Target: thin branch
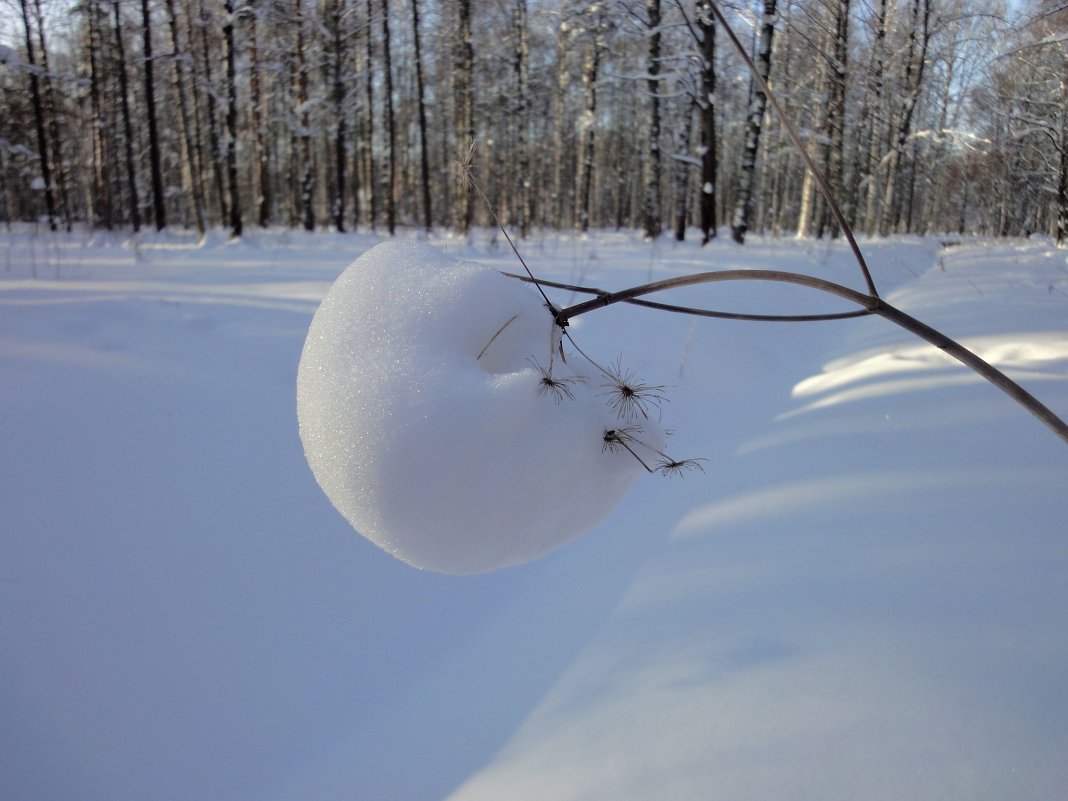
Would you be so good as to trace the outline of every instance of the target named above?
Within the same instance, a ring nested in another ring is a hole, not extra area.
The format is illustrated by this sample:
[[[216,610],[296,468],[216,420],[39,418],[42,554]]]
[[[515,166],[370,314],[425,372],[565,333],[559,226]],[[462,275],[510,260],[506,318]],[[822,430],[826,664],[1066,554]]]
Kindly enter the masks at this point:
[[[801,285],[843,298],[861,306],[863,314],[876,314],[923,339],[959,361],[1004,392],[1047,426],[1068,444],[1068,425],[1045,405],[1002,372],[965,347],[931,327],[882,300],[832,282],[810,276],[780,271],[762,270],[729,270],[716,272],[708,272],[662,280],[611,293],[595,290],[596,298],[560,310],[556,315],[557,323],[564,324],[573,317],[620,302],[630,302],[642,296],[665,290],[705,283],[732,281],[768,281]]]
[[[595,309],[661,291],[699,284],[745,280],[758,280],[801,285],[841,297],[855,303],[869,312],[878,312],[878,298],[826,280],[790,272],[767,270],[727,270],[712,272],[705,272],[671,278],[637,286],[616,292],[601,293],[595,298],[560,310],[556,316],[558,322],[564,324],[571,318]]]
[[[504,323],[493,335],[476,357],[476,361],[481,359],[482,357],[490,347],[495,340],[512,322],[517,319],[519,315],[515,314]]]
[[[873,313],[868,309],[832,313],[787,315],[783,314],[764,314],[731,312],[670,304],[638,298],[629,298],[620,302],[657,310],[710,318],[740,321],[773,322],[819,322],[857,318],[867,316]],[[611,294],[604,290],[535,278],[515,273],[504,272],[503,275],[526,282],[568,291],[602,296]]]

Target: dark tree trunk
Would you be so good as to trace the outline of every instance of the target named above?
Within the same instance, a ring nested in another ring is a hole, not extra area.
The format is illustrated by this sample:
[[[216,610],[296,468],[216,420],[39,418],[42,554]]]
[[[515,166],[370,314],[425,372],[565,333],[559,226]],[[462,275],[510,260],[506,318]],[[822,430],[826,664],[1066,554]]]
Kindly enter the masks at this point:
[[[427,232],[431,231],[433,218],[431,200],[428,147],[428,135],[421,48],[419,9],[419,0],[411,0],[415,64],[416,69],[418,118],[420,141],[420,172],[424,227]]]
[[[58,124],[58,110],[48,58],[48,53],[44,29],[44,20],[39,0],[34,0],[34,5],[41,62],[43,87],[50,146],[54,171],[53,175],[58,191],[60,208],[68,233],[72,227],[72,220],[70,204],[70,184],[63,156],[63,143]]]
[[[648,72],[647,84],[649,96],[649,108],[647,154],[643,206],[643,226],[646,237],[656,239],[662,232],[662,221],[660,201],[661,166],[660,139],[660,112],[659,79],[661,55],[661,7],[660,0],[646,0],[647,22],[649,31]]]
[[[128,78],[126,70],[126,59],[119,0],[112,0],[112,5],[115,24],[115,33],[118,61],[117,66],[120,84],[121,105],[124,129],[126,171],[130,201],[130,213],[131,223],[135,232],[140,230],[141,220],[134,155],[132,119],[130,110]]]
[[[294,0],[294,17],[296,26],[297,90],[297,111],[299,122],[300,167],[299,171],[300,193],[300,204],[303,215],[303,226],[306,231],[315,231],[314,199],[314,177],[312,161],[310,118],[308,107],[308,92],[309,86],[307,64],[305,50],[305,28],[301,0]]]
[[[345,9],[344,0],[334,0],[331,18],[333,38],[333,97],[335,117],[335,135],[334,139],[335,161],[335,193],[333,208],[335,227],[338,232],[345,232],[346,176],[345,172],[346,158],[345,150],[347,133],[344,103],[345,99],[345,92],[343,71],[342,22]]]
[[[358,229],[361,219],[362,208],[361,199],[365,169],[364,162],[367,143],[366,139],[362,105],[360,101],[360,94],[354,87],[353,92],[354,120],[353,131],[354,141],[352,145],[352,181],[351,185],[352,205],[352,221],[354,229]],[[358,36],[354,35],[353,60],[353,84],[360,73],[363,55]]]
[[[475,135],[474,120],[473,76],[473,50],[471,30],[471,11],[470,0],[458,0],[459,16],[458,45],[456,67],[457,87],[456,91],[457,112],[456,129],[461,135],[459,158],[466,159],[469,148],[473,147]],[[469,232],[473,221],[474,199],[470,182],[465,182],[465,189],[460,193],[458,223],[459,230],[465,235]]]
[[[701,124],[701,182],[699,225],[702,232],[702,246],[717,236],[716,227],[717,154],[714,98],[716,86],[715,65],[715,19],[707,0],[698,0],[697,26],[701,39],[702,57],[700,110]]]
[[[90,96],[93,120],[92,125],[94,173],[94,184],[93,225],[102,223],[109,232],[113,227],[113,213],[110,177],[109,160],[105,145],[106,123],[102,92],[102,73],[100,37],[100,10],[95,0],[88,5],[89,63],[90,71]]]
[[[872,50],[871,64],[869,68],[870,80],[866,96],[871,115],[871,124],[868,132],[867,167],[867,189],[865,197],[865,231],[869,235],[875,232],[877,225],[878,180],[881,160],[880,150],[879,119],[883,98],[885,59],[886,18],[888,11],[888,0],[880,0],[876,21],[875,39]]]
[[[166,216],[161,165],[161,156],[155,99],[154,66],[152,50],[152,35],[149,0],[141,0],[144,70],[145,100],[149,139],[150,172],[151,176],[154,221],[157,230],[162,230],[166,225]]]
[[[199,0],[199,21],[201,38],[201,51],[204,72],[203,79],[206,85],[205,100],[207,106],[209,155],[208,160],[211,166],[216,197],[219,210],[219,220],[224,221],[229,217],[226,201],[226,196],[222,166],[219,156],[221,152],[219,127],[216,112],[216,95],[213,74],[211,67],[212,55],[207,32],[214,28],[203,0]]]
[[[236,148],[238,134],[237,111],[234,27],[234,11],[233,0],[226,0],[224,8],[226,15],[223,31],[225,45],[227,98],[227,130],[225,154],[229,194],[229,222],[232,238],[239,238],[243,229],[242,208],[240,203],[238,170]]]
[[[50,167],[44,110],[38,78],[32,34],[32,26],[26,0],[21,0],[21,7],[26,37],[27,60],[30,68],[29,74],[37,144],[45,195],[47,217],[50,230],[57,231],[56,207]]]
[[[843,158],[845,146],[845,114],[846,80],[848,65],[848,43],[850,0],[835,0],[833,59],[829,66],[829,77],[830,95],[827,110],[828,143],[825,161],[827,181],[834,197],[844,197],[843,176]],[[828,228],[832,238],[836,238],[841,233],[828,205],[824,204],[820,227],[820,236]]]
[[[395,232],[396,217],[395,206],[396,178],[396,139],[393,97],[390,32],[389,25],[389,0],[382,0],[382,17],[383,51],[385,86],[385,107],[388,143],[388,183],[386,195],[386,217],[387,229],[391,237]]]
[[[1068,57],[1062,66],[1061,87],[1061,125],[1059,147],[1059,169],[1057,197],[1056,244],[1063,247],[1068,239]]]
[[[531,205],[530,156],[528,144],[528,112],[529,108],[528,89],[528,76],[529,46],[527,34],[527,13],[526,0],[516,0],[513,15],[513,28],[516,38],[513,66],[516,90],[515,118],[514,123],[517,134],[515,140],[516,153],[514,159],[517,169],[517,180],[513,182],[514,192],[518,193],[517,208],[519,231],[521,238],[527,237],[531,214]]]
[[[366,97],[368,126],[367,137],[367,184],[370,196],[369,201],[370,226],[373,231],[376,227],[378,215],[378,197],[377,174],[374,147],[375,126],[374,121],[374,83],[373,26],[373,0],[367,0],[367,42]]]

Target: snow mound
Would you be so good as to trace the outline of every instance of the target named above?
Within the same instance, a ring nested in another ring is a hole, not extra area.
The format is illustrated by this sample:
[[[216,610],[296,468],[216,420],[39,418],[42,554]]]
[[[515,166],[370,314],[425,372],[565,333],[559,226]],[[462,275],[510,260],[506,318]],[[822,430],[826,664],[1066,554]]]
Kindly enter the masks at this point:
[[[311,323],[297,373],[297,409],[300,434],[311,470],[328,498],[359,533],[401,560],[419,568],[458,574],[483,572],[532,560],[574,539],[607,517],[643,468],[625,448],[605,447],[605,433],[622,427],[604,398],[606,378],[591,366],[549,357],[558,345],[552,318],[537,290],[477,263],[456,261],[431,246],[408,242],[386,242],[368,251],[344,271],[327,294]],[[661,440],[663,432],[643,419],[643,437]],[[549,388],[542,382],[547,368],[559,385]]]

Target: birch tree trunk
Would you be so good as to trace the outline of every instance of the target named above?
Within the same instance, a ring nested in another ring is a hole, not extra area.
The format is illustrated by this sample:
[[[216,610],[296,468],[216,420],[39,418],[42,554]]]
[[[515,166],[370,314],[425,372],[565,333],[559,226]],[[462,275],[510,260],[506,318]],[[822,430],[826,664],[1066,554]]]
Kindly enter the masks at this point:
[[[827,182],[834,197],[839,198],[844,197],[843,172],[845,141],[845,106],[849,48],[848,34],[849,28],[850,0],[835,0],[833,58],[828,66],[829,94],[827,113],[828,145],[825,159]],[[840,235],[839,225],[831,213],[829,205],[824,202],[819,229],[820,237],[828,228],[832,239]]]
[[[565,190],[569,195],[574,189],[573,182],[565,180],[565,131],[568,124],[566,120],[566,99],[569,77],[567,66],[569,45],[573,29],[562,19],[557,29],[558,52],[556,70],[556,79],[553,96],[553,114],[555,121],[553,147],[553,171],[552,190],[550,198],[551,214],[549,218],[553,227],[560,228],[564,227],[566,218],[568,224],[575,224],[569,211],[565,219]]]
[[[899,214],[900,201],[895,194],[900,165],[911,130],[912,118],[923,86],[922,82],[930,36],[930,0],[913,0],[909,36],[909,45],[905,73],[905,96],[897,116],[896,135],[892,150],[888,155],[886,179],[879,230],[881,235],[886,236],[895,230]]]
[[[716,226],[717,151],[716,144],[715,105],[716,78],[715,73],[715,19],[707,0],[699,0],[697,8],[697,27],[700,37],[702,63],[700,72],[701,94],[698,102],[701,124],[701,181],[699,225],[702,232],[702,246],[717,236]]]
[[[746,134],[740,170],[736,202],[731,225],[732,239],[742,245],[750,224],[756,160],[759,149],[767,98],[758,82],[750,81],[750,99],[746,124]],[[758,71],[765,84],[769,83],[772,47],[777,11],[777,0],[765,0],[763,16],[755,61]]]
[[[589,229],[592,178],[594,162],[595,132],[594,120],[597,106],[597,83],[602,51],[602,47],[599,32],[595,32],[593,39],[588,45],[584,60],[583,73],[583,83],[585,99],[584,111],[580,125],[582,148],[582,154],[580,162],[579,183],[576,220],[578,229],[584,233]]]
[[[178,101],[179,113],[179,121],[185,155],[186,169],[182,171],[188,174],[195,224],[199,233],[203,235],[206,229],[204,214],[204,201],[200,173],[199,158],[195,147],[186,91],[185,66],[180,40],[176,9],[174,0],[165,0],[173,53],[175,93]]]
[[[878,134],[879,114],[883,104],[885,56],[886,19],[888,8],[888,0],[880,0],[876,21],[875,35],[869,72],[868,104],[871,111],[871,126],[868,132],[867,185],[864,220],[866,233],[870,235],[875,232],[877,217],[878,180],[881,160],[880,149],[880,138]]]

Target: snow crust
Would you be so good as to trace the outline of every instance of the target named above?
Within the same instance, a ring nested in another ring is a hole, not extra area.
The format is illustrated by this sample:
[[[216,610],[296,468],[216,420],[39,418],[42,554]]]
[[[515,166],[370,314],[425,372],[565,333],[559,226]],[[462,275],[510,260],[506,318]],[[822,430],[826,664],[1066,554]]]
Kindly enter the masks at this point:
[[[458,574],[483,572],[532,560],[580,535],[608,517],[643,467],[629,454],[604,449],[604,432],[619,426],[602,397],[604,380],[554,358],[553,379],[566,381],[571,398],[544,391],[541,368],[549,368],[556,328],[541,296],[532,288],[478,263],[456,261],[435,247],[413,242],[381,243],[353,262],[334,283],[311,323],[297,374],[297,408],[300,433],[309,465],[328,498],[358,532],[399,559],[419,568]]]

